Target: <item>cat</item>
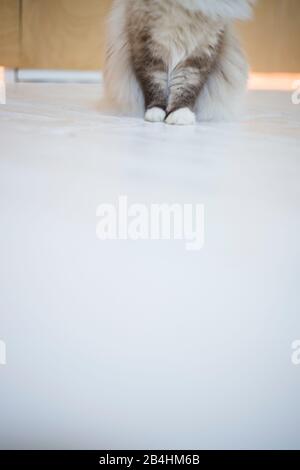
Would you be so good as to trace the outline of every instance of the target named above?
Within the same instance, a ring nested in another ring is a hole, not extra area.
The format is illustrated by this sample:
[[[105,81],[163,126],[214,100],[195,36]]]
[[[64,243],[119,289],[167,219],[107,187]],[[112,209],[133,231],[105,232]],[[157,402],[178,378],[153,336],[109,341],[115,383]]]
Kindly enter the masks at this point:
[[[226,120],[235,119],[238,115],[247,85],[248,65],[238,39],[234,33],[233,24],[235,19],[244,20],[250,18],[255,0],[114,0],[108,22],[108,37],[104,78],[106,93],[110,100],[121,110],[134,115],[144,115],[145,121],[182,125],[194,124],[197,120]]]

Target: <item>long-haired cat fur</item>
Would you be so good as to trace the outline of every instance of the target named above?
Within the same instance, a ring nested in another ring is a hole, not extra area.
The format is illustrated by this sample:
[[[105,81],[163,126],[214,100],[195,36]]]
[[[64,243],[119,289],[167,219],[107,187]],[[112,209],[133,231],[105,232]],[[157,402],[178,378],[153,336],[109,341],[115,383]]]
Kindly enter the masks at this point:
[[[165,122],[169,124],[192,124],[197,120],[227,120],[237,117],[246,90],[248,71],[247,63],[233,28],[233,22],[237,19],[248,19],[251,15],[252,5],[255,0],[114,0],[108,23],[108,35],[105,72],[105,85],[107,97],[122,110],[133,115],[144,115],[146,120],[152,122]]]

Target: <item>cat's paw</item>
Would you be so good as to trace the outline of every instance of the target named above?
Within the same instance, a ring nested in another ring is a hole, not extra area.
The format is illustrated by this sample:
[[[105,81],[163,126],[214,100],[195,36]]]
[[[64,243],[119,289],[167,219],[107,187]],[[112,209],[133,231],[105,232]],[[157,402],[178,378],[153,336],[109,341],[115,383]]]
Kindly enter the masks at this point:
[[[153,108],[148,109],[145,114],[145,120],[149,122],[162,122],[164,121],[166,116],[166,112],[161,108],[157,107],[153,107]]]
[[[167,124],[174,125],[192,125],[196,123],[196,117],[194,113],[187,107],[183,108],[181,108],[169,114],[165,121]]]

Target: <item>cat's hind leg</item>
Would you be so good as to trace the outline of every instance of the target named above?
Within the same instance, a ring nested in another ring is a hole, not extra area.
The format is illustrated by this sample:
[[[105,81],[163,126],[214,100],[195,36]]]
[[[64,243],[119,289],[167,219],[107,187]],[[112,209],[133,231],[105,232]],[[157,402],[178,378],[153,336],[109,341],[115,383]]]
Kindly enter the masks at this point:
[[[166,117],[167,98],[168,88],[168,76],[166,67],[162,60],[157,59],[154,64],[153,62],[143,70],[136,70],[137,75],[144,95],[146,112],[145,113],[145,120],[151,122],[163,122]]]
[[[214,56],[204,55],[200,53],[196,54],[179,63],[171,73],[169,87],[169,93],[166,124],[185,125],[195,124],[196,120],[194,109],[201,90],[206,80],[212,65],[213,57]]]
[[[142,41],[136,41],[133,53],[133,65],[136,76],[144,95],[145,111],[145,120],[151,122],[162,122],[165,120],[168,95],[168,71],[167,66],[163,59],[159,54],[156,47],[152,43],[151,37],[144,33]]]

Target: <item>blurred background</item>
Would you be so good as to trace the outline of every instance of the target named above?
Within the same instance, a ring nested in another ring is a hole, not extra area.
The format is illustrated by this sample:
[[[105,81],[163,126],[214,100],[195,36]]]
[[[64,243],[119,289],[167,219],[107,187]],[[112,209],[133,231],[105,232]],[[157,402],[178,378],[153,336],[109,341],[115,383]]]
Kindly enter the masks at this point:
[[[12,68],[90,70],[102,69],[104,57],[105,18],[113,0],[0,0],[0,65]],[[300,0],[259,0],[256,9],[254,22],[238,25],[251,65],[252,72],[261,73],[300,73],[300,55],[299,51],[300,37]]]

